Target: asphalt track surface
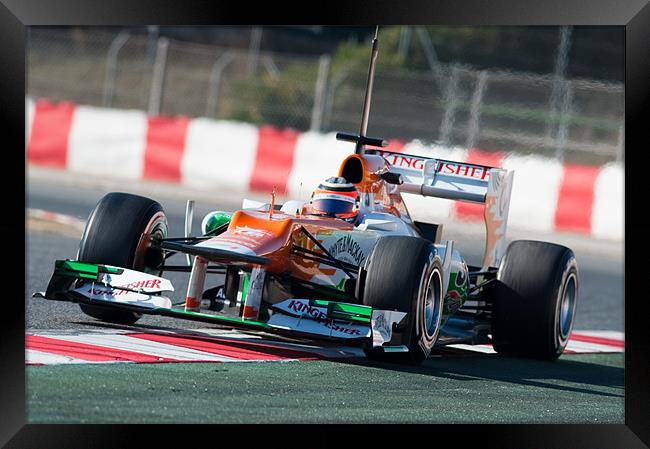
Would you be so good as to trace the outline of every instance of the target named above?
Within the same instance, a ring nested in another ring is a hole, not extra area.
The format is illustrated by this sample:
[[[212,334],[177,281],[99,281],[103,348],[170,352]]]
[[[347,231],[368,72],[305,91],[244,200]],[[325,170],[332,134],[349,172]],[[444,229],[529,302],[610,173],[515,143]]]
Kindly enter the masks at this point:
[[[624,419],[624,354],[564,355],[555,363],[503,358],[497,355],[472,354],[461,357],[432,357],[418,368],[374,363],[366,360],[250,363],[227,363],[31,366],[27,368],[27,396],[28,422],[37,423],[280,422],[485,422],[622,423]],[[80,312],[77,305],[30,298],[33,292],[45,290],[55,259],[75,258],[79,237],[73,233],[29,224],[27,233],[26,325],[28,330],[49,329],[87,329],[97,327],[98,323]],[[575,329],[623,330],[623,260],[621,251],[610,250],[617,245],[600,245],[575,236],[575,250],[580,267],[581,289]],[[102,195],[115,188],[82,188],[29,180],[27,207],[47,210],[84,219]],[[482,237],[474,232],[456,231],[451,229],[446,238],[453,238],[470,264],[479,262],[482,251]],[[173,234],[182,235],[185,202],[177,196],[165,198],[156,197],[165,207]],[[138,328],[199,328],[206,324],[145,315],[137,324]],[[233,210],[240,206],[240,199],[225,199],[221,197],[213,203],[198,200],[193,229],[198,232],[202,216],[211,209]],[[179,295],[184,295],[188,276],[184,273],[168,273]]]
[[[80,365],[27,367],[27,410],[29,423],[330,423],[383,422],[476,423],[623,423],[624,401],[623,355],[584,355],[565,357],[554,363],[512,359],[485,355],[457,358],[430,358],[420,367],[405,367],[360,361],[355,364],[329,361],[207,364],[125,365]]]

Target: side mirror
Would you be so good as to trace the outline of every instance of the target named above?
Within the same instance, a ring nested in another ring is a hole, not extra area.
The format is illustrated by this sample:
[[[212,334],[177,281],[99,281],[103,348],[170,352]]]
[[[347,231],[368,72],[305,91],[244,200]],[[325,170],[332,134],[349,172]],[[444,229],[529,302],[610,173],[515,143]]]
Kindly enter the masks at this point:
[[[390,184],[398,185],[402,185],[403,184],[403,180],[401,174],[397,173],[387,172],[383,172],[380,176],[383,180]]]

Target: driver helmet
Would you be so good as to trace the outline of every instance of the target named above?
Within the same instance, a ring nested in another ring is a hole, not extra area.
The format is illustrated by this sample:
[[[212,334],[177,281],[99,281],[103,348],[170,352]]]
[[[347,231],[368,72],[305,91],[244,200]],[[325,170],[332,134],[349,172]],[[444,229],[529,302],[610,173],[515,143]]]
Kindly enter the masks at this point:
[[[311,213],[315,215],[324,215],[339,218],[348,221],[352,221],[357,217],[359,206],[359,195],[354,185],[350,183],[343,177],[331,177],[322,182],[313,193],[311,199]]]

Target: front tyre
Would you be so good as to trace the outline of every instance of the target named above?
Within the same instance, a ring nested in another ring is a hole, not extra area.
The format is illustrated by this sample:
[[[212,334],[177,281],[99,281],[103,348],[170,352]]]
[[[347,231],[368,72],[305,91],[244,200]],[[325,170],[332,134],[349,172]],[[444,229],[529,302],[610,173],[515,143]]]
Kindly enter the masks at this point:
[[[555,360],[562,354],[568,342],[573,325],[579,288],[578,267],[573,251],[566,247],[546,242],[532,241],[515,241],[510,244],[498,270],[494,298],[492,337],[494,349],[500,354],[550,360]]]
[[[408,353],[386,353],[377,348],[366,350],[366,355],[372,359],[402,363],[418,364],[428,357],[438,337],[441,325],[443,298],[443,281],[442,262],[434,246],[428,241],[420,238],[401,236],[388,236],[378,241],[369,259],[363,295],[363,304],[381,310],[395,310],[407,313],[406,322],[399,328],[394,329],[403,344],[409,348]]]
[[[157,202],[145,197],[124,193],[113,192],[106,195],[101,199],[90,214],[83,233],[77,260],[85,262],[112,265],[159,275],[159,267],[163,261],[162,250],[151,247],[149,236],[164,238],[168,235],[167,220],[162,206]],[[133,324],[142,316],[137,312],[116,310],[99,306],[80,304],[81,309],[85,314],[100,320],[120,324]]]

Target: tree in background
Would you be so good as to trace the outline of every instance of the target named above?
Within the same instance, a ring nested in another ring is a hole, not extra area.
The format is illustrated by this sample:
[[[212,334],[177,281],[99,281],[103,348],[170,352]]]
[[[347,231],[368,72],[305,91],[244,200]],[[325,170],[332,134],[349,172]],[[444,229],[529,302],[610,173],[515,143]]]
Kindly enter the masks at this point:
[[[426,72],[439,70],[438,64],[457,63],[479,69],[483,69],[550,74],[554,73],[560,36],[560,27],[446,26],[412,27],[394,26],[380,28],[380,55],[377,65],[379,72],[397,69]],[[304,112],[310,110],[318,68],[318,62],[315,58],[313,63],[293,63],[284,69],[281,79],[262,72],[238,81],[232,86],[238,99],[248,99],[233,114],[233,118],[260,124],[269,123],[305,130],[309,128],[310,116]],[[623,80],[623,27],[573,27],[568,51],[568,62],[565,75],[570,78],[584,78],[618,82]],[[363,72],[368,69],[369,43],[373,33],[370,28],[366,42],[342,41],[331,54],[329,78],[334,78],[343,71]],[[357,98],[349,98],[350,102],[356,102]]]

